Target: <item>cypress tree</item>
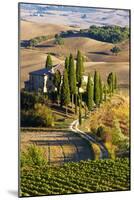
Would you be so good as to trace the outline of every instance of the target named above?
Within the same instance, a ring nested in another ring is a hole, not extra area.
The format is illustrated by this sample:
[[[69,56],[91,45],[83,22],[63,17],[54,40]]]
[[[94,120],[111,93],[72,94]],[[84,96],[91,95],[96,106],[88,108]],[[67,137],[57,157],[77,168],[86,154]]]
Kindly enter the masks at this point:
[[[65,69],[66,67],[68,74],[69,72],[69,59],[70,58],[66,57],[65,62]]]
[[[115,91],[117,88],[117,76],[115,72],[114,86]]]
[[[100,103],[102,103],[103,97],[103,87],[101,77],[99,74],[99,82],[100,94]]]
[[[68,74],[66,69],[65,69],[63,77],[63,81],[61,89],[61,106],[65,105],[66,107],[66,115],[67,113],[67,107],[70,102],[70,92],[68,80]]]
[[[53,65],[52,60],[50,54],[48,54],[46,61],[46,68],[51,69]]]
[[[77,114],[77,107],[78,101],[77,92],[75,95],[75,114]]]
[[[85,60],[83,55],[82,58],[82,74],[84,71],[84,60]]]
[[[104,84],[103,89],[104,97],[104,101],[108,100],[107,99],[107,88],[106,84]]]
[[[83,59],[80,51],[78,49],[77,56],[76,69],[76,78],[78,86],[78,88],[80,88],[82,83],[82,78],[83,64]]]
[[[57,70],[54,75],[54,84],[57,89],[57,95],[58,105],[59,103],[59,97],[60,91],[61,79],[61,75],[59,70]]]
[[[93,107],[93,91],[94,93],[93,89],[94,91],[93,80],[89,72],[88,78],[87,89],[87,106],[89,111],[91,111]]]
[[[94,101],[97,107],[100,105],[100,93],[99,80],[99,73],[96,71],[95,70],[94,77]]]
[[[74,59],[72,54],[70,54],[69,61],[69,72],[68,77],[69,81],[70,93],[72,97],[72,106],[74,102],[74,96],[76,93],[76,76],[74,66]]]
[[[82,118],[81,105],[81,97],[79,95],[79,123],[81,126],[82,122]]]
[[[110,94],[114,92],[114,75],[112,71],[108,76],[107,81],[109,88],[109,90]]]

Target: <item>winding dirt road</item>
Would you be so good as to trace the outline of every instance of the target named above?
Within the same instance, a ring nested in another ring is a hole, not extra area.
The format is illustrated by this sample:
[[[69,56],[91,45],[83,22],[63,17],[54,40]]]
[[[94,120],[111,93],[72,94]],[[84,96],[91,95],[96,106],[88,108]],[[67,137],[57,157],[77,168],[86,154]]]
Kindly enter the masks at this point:
[[[94,157],[93,151],[89,143],[83,138],[78,134],[73,131],[57,129],[49,130],[51,129],[46,129],[39,131],[37,128],[36,131],[30,131],[22,132],[21,137],[21,141],[22,149],[24,149],[24,146],[27,145],[31,144],[35,144],[43,148],[44,152],[44,155],[49,164],[55,165],[59,165],[70,161],[79,162],[77,161],[84,160],[93,159]]]
[[[97,144],[99,146],[100,150],[100,159],[108,158],[109,157],[108,152],[106,148],[102,143],[98,142],[93,138],[89,135],[88,135],[84,132],[79,129],[78,128],[79,123],[78,119],[76,120],[74,120],[71,124],[69,128],[70,128],[70,130],[74,132],[79,134],[81,138],[82,137],[84,139],[85,139],[92,144],[93,143]]]

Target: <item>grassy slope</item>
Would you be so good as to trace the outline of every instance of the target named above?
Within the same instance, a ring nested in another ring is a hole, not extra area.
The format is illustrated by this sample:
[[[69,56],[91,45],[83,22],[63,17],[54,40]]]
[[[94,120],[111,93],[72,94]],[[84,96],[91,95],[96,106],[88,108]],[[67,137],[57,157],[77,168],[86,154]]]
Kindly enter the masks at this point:
[[[57,33],[61,31],[65,31],[71,29],[70,27],[62,25],[47,24],[47,23],[45,24],[33,22],[27,21],[23,21],[23,19],[20,23],[20,34],[21,32],[20,36],[21,40],[27,40],[33,38],[37,36],[46,35],[52,35]]]
[[[78,49],[82,51],[83,55],[85,55],[87,61],[102,62],[100,61],[107,62],[128,62],[129,58],[128,51],[129,46],[128,45],[128,41],[126,41],[118,45],[119,46],[120,46],[122,50],[120,54],[114,57],[110,51],[110,50],[114,45],[110,43],[103,42],[88,38],[84,37],[71,37],[69,38],[64,38],[64,44],[62,45],[54,45],[54,41],[46,41],[41,43],[41,47],[40,50],[47,52],[55,53],[56,55],[60,57],[61,53],[65,58],[66,54],[67,56],[70,52],[73,53],[75,57]]]
[[[84,66],[85,66],[85,74],[89,73],[89,72],[93,75],[95,70],[99,71],[104,82],[105,81],[106,83],[106,79],[109,73],[113,71],[114,72],[116,72],[118,78],[118,82],[119,86],[121,84],[128,86],[129,84],[129,63],[127,62],[86,62]]]
[[[54,41],[52,40],[41,43],[41,47],[36,48],[36,50],[21,49],[20,57],[21,73],[21,87],[24,87],[24,81],[28,80],[28,73],[41,68],[45,66],[46,54],[51,53],[55,56],[52,57],[54,64],[56,64],[60,62],[64,62],[64,57],[72,53],[76,56],[77,51],[79,48],[86,57],[85,68],[85,74],[92,72],[96,69],[100,71],[103,79],[105,82],[104,73],[106,75],[112,71],[116,72],[119,78],[119,84],[124,84],[128,85],[129,79],[129,46],[128,41],[124,41],[124,42],[118,45],[122,50],[120,54],[116,56],[113,55],[109,52],[113,45],[109,43],[102,42],[88,38],[78,37],[74,38],[74,37],[70,38],[64,38],[64,45],[54,45]],[[71,27],[67,26],[48,24],[42,24],[31,22],[25,21],[21,21],[21,39],[29,39],[41,35],[55,34],[61,31],[72,29]]]
[[[118,156],[118,152],[121,155],[125,154],[128,150],[127,146],[125,146],[128,143],[129,137],[129,98],[121,95],[116,94],[108,101],[101,104],[100,108],[99,108],[95,110],[91,113],[90,117],[87,118],[80,127],[80,129],[84,130],[87,134],[91,135],[97,139],[98,140],[100,140],[100,138],[96,136],[95,131],[99,128],[97,127],[103,126],[105,131],[103,133],[105,134],[101,134],[101,141],[103,137],[103,142],[107,148],[112,157],[117,156]],[[120,140],[124,145],[123,149],[121,146]]]

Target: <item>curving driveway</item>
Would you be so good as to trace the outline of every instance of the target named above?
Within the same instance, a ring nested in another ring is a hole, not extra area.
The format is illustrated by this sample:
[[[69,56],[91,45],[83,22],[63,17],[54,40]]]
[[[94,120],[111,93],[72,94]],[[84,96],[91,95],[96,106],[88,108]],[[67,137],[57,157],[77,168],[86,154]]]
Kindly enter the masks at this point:
[[[83,138],[79,135],[73,131],[61,130],[60,128],[59,130],[55,129],[45,129],[40,131],[36,129],[36,131],[32,131],[22,132],[21,137],[21,141],[22,149],[24,149],[24,146],[30,144],[36,144],[44,149],[44,155],[49,164],[57,165],[62,164],[66,162],[72,161],[76,162],[82,160],[92,159],[94,158],[94,154],[92,148],[89,143]]]
[[[69,128],[71,129],[71,131],[78,133],[81,137],[91,143],[94,143],[98,145],[100,149],[100,159],[108,158],[109,157],[108,152],[106,148],[102,143],[97,141],[92,137],[89,135],[88,135],[84,132],[79,129],[78,128],[79,123],[78,119],[76,120],[74,120],[71,124]]]

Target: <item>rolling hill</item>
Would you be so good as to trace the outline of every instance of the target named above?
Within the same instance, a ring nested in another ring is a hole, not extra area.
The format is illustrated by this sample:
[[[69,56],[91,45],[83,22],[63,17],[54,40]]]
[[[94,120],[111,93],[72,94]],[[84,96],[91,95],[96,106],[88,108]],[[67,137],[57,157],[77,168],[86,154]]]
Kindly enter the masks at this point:
[[[117,44],[121,49],[121,51],[119,55],[115,56],[110,52],[110,49],[114,47],[114,44],[99,41],[85,37],[70,37],[62,39],[64,40],[64,44],[62,45],[55,45],[53,40],[46,41],[37,46],[40,50],[47,53],[51,53],[55,55],[60,58],[61,57],[62,59],[71,53],[76,57],[77,51],[78,49],[81,50],[81,51],[86,58],[87,61],[101,62],[128,62],[129,60],[129,50],[128,52],[129,46],[129,42],[127,41],[125,41],[119,44]]]
[[[23,40],[28,40],[37,36],[48,35],[53,35],[60,32],[61,31],[65,31],[71,29],[71,27],[62,25],[47,24],[32,22],[25,20],[21,20],[20,23],[20,39]]]

